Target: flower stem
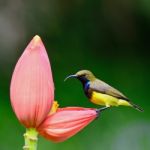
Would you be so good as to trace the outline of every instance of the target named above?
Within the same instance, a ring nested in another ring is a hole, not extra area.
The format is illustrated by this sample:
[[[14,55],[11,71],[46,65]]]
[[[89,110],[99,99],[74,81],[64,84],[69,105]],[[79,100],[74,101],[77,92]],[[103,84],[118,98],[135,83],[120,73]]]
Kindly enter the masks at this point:
[[[27,130],[26,128],[26,133],[24,135],[25,145],[23,146],[23,150],[37,150],[37,146],[38,136],[37,138],[38,134],[39,133],[35,130],[37,129],[32,128],[28,128]]]

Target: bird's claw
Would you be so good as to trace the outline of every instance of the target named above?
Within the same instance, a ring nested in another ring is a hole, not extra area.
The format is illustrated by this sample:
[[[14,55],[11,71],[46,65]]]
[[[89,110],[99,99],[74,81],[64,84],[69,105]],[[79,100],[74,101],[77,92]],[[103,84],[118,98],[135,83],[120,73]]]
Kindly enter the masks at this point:
[[[105,107],[101,107],[103,108],[96,109],[97,117],[99,116],[100,112],[101,112],[111,107],[109,106],[110,107],[107,106]]]

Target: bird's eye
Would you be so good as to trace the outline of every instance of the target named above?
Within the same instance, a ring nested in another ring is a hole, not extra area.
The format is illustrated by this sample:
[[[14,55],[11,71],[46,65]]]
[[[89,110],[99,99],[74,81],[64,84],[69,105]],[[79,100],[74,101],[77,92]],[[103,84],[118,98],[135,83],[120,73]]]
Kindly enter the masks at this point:
[[[87,75],[83,74],[82,73],[81,77],[85,77]]]

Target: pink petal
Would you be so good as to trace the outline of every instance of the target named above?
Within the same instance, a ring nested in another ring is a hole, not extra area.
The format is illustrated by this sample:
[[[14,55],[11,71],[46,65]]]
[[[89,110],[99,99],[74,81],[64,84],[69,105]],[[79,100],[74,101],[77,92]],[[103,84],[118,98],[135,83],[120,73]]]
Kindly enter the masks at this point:
[[[20,58],[17,63],[12,77],[10,90],[11,102],[14,111],[21,123],[27,127],[36,127],[42,122],[49,112],[54,98],[54,87],[51,69],[49,60],[44,46],[42,41],[40,37],[36,35],[31,41]]]
[[[97,113],[95,109],[86,108],[76,107],[66,107],[68,108],[64,108],[58,109],[58,110],[55,114],[47,116],[47,117],[43,123],[39,126],[38,130],[41,135],[49,140],[56,142],[61,142],[69,138],[74,135],[81,130],[97,117]]]

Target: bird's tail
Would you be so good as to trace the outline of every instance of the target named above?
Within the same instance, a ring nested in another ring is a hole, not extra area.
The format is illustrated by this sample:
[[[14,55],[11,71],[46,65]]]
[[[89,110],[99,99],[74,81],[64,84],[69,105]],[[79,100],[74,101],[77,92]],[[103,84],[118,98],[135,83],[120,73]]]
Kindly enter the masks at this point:
[[[120,99],[118,102],[118,105],[128,106],[132,107],[141,112],[145,111],[142,109],[142,108],[128,100],[128,101]]]
[[[141,112],[145,111],[142,109],[142,108],[135,104],[131,102],[130,101],[131,106],[137,110]]]

